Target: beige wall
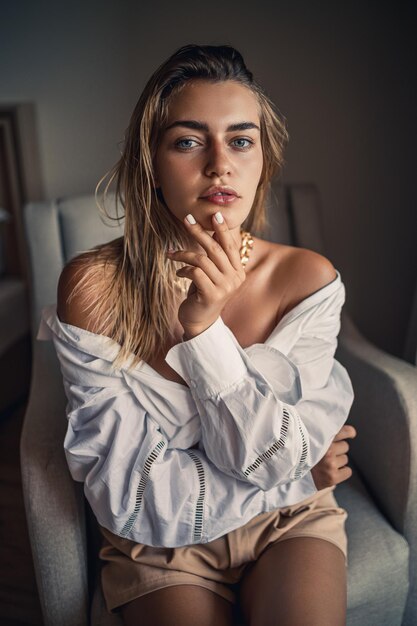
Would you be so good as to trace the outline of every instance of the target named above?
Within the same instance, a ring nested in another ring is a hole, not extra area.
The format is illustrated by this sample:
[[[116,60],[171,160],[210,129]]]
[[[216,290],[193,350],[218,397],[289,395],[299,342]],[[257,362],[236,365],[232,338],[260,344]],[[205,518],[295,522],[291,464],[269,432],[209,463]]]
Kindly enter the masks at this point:
[[[167,56],[183,43],[232,44],[242,52],[248,65],[287,118],[290,137],[284,182],[314,181],[321,191],[327,255],[342,274],[347,290],[347,305],[361,331],[378,345],[397,355],[401,355],[417,271],[417,219],[412,168],[416,138],[416,95],[412,57],[414,42],[411,16],[403,9],[367,9],[361,3],[333,3],[289,2],[226,3],[215,0],[204,5],[191,0],[179,3],[157,0],[148,3],[107,0],[99,2],[19,2],[3,7],[0,25],[0,102],[35,101],[43,171],[47,198],[75,193],[92,192],[99,178],[118,159],[119,145],[134,105],[149,75]]]

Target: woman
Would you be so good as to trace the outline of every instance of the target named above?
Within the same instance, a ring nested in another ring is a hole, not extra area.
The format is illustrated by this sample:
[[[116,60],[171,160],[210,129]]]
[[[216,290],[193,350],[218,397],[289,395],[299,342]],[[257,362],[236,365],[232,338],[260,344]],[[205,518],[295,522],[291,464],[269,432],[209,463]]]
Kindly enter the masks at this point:
[[[64,445],[72,478],[84,482],[85,493],[102,530],[102,585],[108,610],[121,611],[125,624],[232,624],[235,605],[249,624],[345,624],[346,605],[346,511],[338,506],[333,494],[334,486],[350,477],[347,438],[355,436],[354,428],[345,425],[354,395],[346,370],[334,359],[345,293],[341,277],[327,258],[309,250],[272,243],[249,233],[265,226],[265,206],[271,179],[281,169],[287,133],[282,119],[232,46],[188,46],[179,49],[151,77],[132,115],[123,152],[107,186],[116,178],[116,198],[124,205],[125,236],[81,255],[66,265],[59,280],[57,312],[52,306],[43,314],[60,358],[68,401],[68,428]]]

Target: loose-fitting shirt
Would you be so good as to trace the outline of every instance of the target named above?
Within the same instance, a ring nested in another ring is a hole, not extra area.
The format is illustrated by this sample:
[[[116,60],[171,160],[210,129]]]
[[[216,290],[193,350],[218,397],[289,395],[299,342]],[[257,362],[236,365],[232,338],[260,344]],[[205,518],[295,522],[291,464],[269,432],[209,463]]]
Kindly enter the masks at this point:
[[[348,418],[354,395],[348,372],[334,357],[340,325],[340,313],[345,300],[345,287],[337,270],[337,277],[330,283],[303,300],[282,318],[265,342],[242,348],[233,333],[219,316],[213,324],[198,336],[173,346],[164,359],[185,381],[188,386],[166,379],[143,361],[132,368],[111,369],[121,345],[111,339],[59,321],[54,304],[44,309],[38,339],[53,339],[60,363],[66,395],[68,426],[64,442],[66,458],[73,479],[84,483],[84,493],[100,525],[120,536],[146,545],[172,547],[209,542],[241,526],[260,513],[295,504],[318,492],[310,471],[325,454],[334,437]]]

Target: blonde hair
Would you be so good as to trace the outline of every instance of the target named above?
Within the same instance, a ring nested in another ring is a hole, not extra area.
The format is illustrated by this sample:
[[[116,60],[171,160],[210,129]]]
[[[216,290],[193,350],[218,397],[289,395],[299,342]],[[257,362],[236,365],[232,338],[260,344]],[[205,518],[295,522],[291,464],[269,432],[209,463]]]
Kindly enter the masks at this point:
[[[118,342],[121,347],[113,365],[120,368],[128,359],[132,367],[155,356],[166,342],[173,338],[172,323],[176,316],[178,295],[175,285],[179,280],[185,286],[189,285],[188,279],[177,277],[175,273],[184,263],[167,260],[165,253],[168,247],[187,250],[192,242],[185,228],[170,212],[155,184],[153,163],[157,147],[167,119],[170,100],[191,80],[201,79],[215,82],[232,80],[246,86],[256,95],[259,103],[263,157],[263,171],[250,213],[242,225],[242,229],[261,233],[266,225],[266,203],[271,181],[280,171],[284,162],[283,153],[288,137],[284,119],[247,69],[241,54],[231,46],[201,46],[192,44],[181,47],[157,69],[148,81],[135,107],[125,134],[124,148],[118,162],[99,182],[96,188],[96,200],[100,208],[108,215],[105,202],[111,182],[116,181],[115,199],[117,216],[122,205],[124,221],[124,236],[78,257],[81,277],[73,293],[83,291],[83,302],[88,302],[89,315],[98,323],[98,331]],[[98,190],[107,176],[111,176],[103,192],[103,206],[98,200]],[[112,269],[105,272],[106,279],[97,285],[97,268]]]

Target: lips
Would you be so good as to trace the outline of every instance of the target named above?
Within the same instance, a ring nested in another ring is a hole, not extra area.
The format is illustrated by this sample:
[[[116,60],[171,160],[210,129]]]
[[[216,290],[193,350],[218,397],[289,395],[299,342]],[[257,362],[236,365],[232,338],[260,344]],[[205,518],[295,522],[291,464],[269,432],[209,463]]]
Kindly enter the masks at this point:
[[[212,194],[200,199],[203,201],[225,206],[226,205],[230,205],[238,200],[238,196],[231,194],[218,193],[220,194]]]
[[[232,197],[236,197],[236,195],[234,194],[230,194],[222,192],[217,192],[212,194],[204,196],[203,197],[207,199],[207,198],[220,197],[226,197],[230,196]]]
[[[232,187],[226,186],[212,186],[204,191],[200,197],[204,198],[221,197],[233,196],[234,197],[239,197],[237,192]]]

